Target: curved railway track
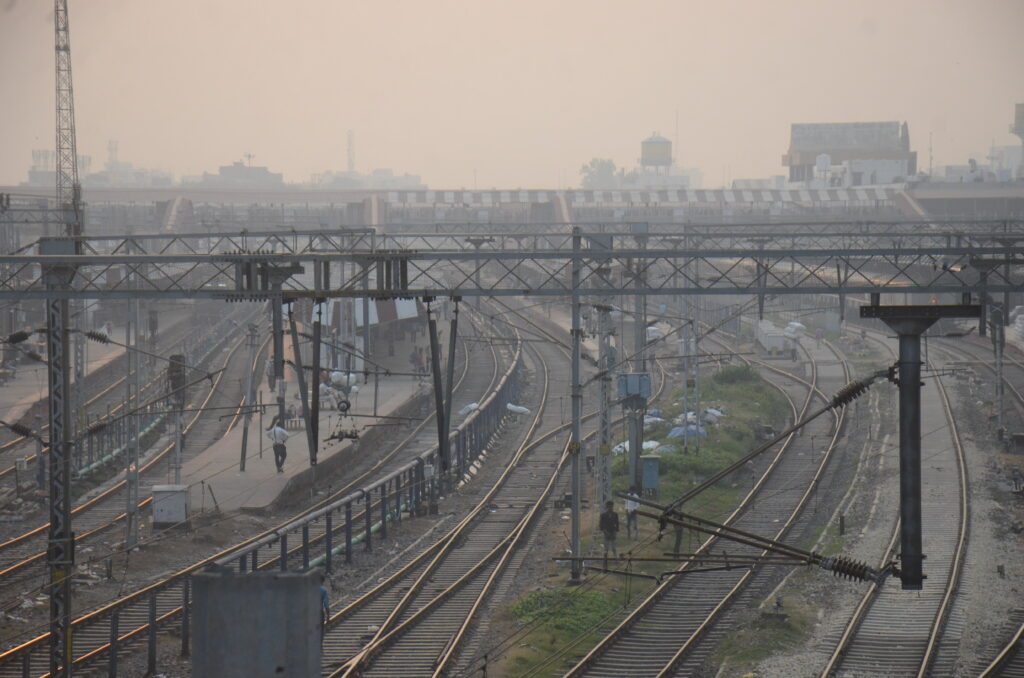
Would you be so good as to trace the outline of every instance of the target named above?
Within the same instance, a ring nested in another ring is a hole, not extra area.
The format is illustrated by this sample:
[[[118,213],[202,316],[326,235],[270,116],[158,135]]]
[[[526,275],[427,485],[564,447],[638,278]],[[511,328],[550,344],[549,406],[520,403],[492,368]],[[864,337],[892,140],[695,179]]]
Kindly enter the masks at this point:
[[[716,627],[717,619],[729,605],[742,597],[756,570],[749,569],[701,573],[698,580],[675,576],[659,586],[568,672],[567,676],[653,676],[686,675],[697,671],[711,652],[714,642],[725,630]],[[808,444],[806,432],[802,437],[791,436],[785,441],[755,485],[724,523],[778,540],[784,539],[817,487],[834,449],[842,424],[842,414],[833,413],[833,425],[819,419],[811,423],[809,430],[817,439],[830,441],[825,454],[821,455]],[[798,390],[795,395],[787,393],[795,420],[801,419],[815,397],[822,395],[816,389],[818,369],[814,366],[809,382],[778,370],[786,379],[785,391]],[[764,551],[730,543],[726,548],[730,555],[763,556]],[[704,542],[697,552],[710,553],[718,541],[712,537]],[[803,398],[799,409],[792,401]]]
[[[923,547],[928,556],[925,566],[927,577],[922,591],[905,591],[893,582],[883,586],[872,584],[866,592],[836,642],[836,646],[820,675],[824,678],[830,676],[878,674],[901,676],[949,675],[950,667],[933,666],[959,584],[968,535],[969,511],[966,462],[955,419],[942,377],[934,379],[942,412],[922,405],[922,431],[928,434],[927,456],[922,461],[922,518],[925,525]],[[893,559],[898,539],[898,520],[881,563]]]
[[[319,510],[371,483],[373,477],[393,473],[434,449],[437,445],[436,430],[429,426],[435,421],[432,414],[420,422],[400,441],[382,454],[376,455],[362,468],[355,467],[356,474],[306,512]],[[456,385],[453,412],[470,403],[481,394],[493,393],[502,377],[501,367],[516,361],[518,356],[501,356],[493,346],[488,346],[487,351],[490,355],[490,370],[480,369],[471,372],[472,360],[468,352],[463,347],[461,365]],[[310,557],[310,550],[324,545],[330,528],[333,544],[342,535],[343,525],[325,521],[311,522],[303,533],[302,545],[285,546],[287,563],[283,569],[303,569],[309,567],[311,560],[318,564],[316,559]],[[354,511],[350,522],[365,523],[368,509],[371,521],[377,521],[374,515],[386,514],[392,521],[399,520],[403,511],[416,510],[409,506],[409,491],[413,488],[406,484],[396,502],[389,506],[382,506],[380,499],[367,494],[360,510]],[[280,550],[260,549],[261,544],[257,542],[245,550],[248,557],[247,570],[282,569]],[[234,552],[231,556],[221,557],[216,561],[225,566],[239,559],[239,555]],[[265,536],[262,543],[270,543],[277,537],[276,533]]]
[[[237,363],[240,349],[245,343],[239,338],[224,360],[223,366],[183,430],[184,435],[191,436],[201,444],[204,440],[212,443],[215,430],[224,428],[223,422],[218,422],[216,414],[206,415],[205,408],[235,407],[239,403],[243,380],[228,378],[232,363]],[[75,542],[79,548],[122,522],[126,517],[125,508],[126,500],[125,493],[127,481],[120,479],[72,509],[76,530]],[[47,523],[0,544],[0,554],[3,558],[3,568],[0,572],[0,585],[6,587],[16,583],[24,585],[24,577],[11,579],[33,565],[42,564],[46,557],[45,544],[49,524]],[[162,465],[175,450],[173,440],[150,456],[139,468],[139,485],[161,481]],[[185,459],[196,455],[199,445],[185,448]],[[142,509],[148,506],[151,499],[145,498],[137,506]]]
[[[570,457],[567,434],[572,423],[561,424],[538,436],[537,431],[546,412],[550,416],[550,393],[567,390],[570,386],[564,345],[546,330],[524,317],[540,334],[552,340],[534,347],[535,362],[542,367],[544,377],[540,403],[528,431],[498,480],[464,519],[445,535],[381,583],[331,617],[331,627],[325,639],[325,669],[337,667],[329,676],[401,676],[442,676],[456,668],[486,599],[493,595],[517,549],[528,537],[530,527],[544,506]],[[663,392],[666,381],[663,371],[658,393]],[[585,422],[595,419],[596,412],[584,415]],[[360,633],[367,628],[377,629],[371,633]]]
[[[125,406],[122,395],[116,390],[124,385],[128,377],[122,376],[110,379],[123,366],[124,352],[105,365],[87,375],[83,392],[92,393],[83,407],[83,420],[88,421],[92,413],[101,413],[106,416],[118,414]],[[25,436],[18,436],[0,444],[0,481],[13,488],[17,476],[15,460],[21,458],[32,464],[39,458],[34,448],[37,442]],[[173,346],[189,335],[194,328],[185,320],[180,320],[166,330],[162,340]],[[140,400],[144,401],[152,397],[162,380],[158,376],[140,387]],[[31,426],[32,412],[42,410],[44,416],[47,405],[45,397],[32,404],[21,420],[22,424]],[[44,437],[50,426],[46,421],[39,423],[37,433]],[[76,460],[84,461],[84,454],[76,456]],[[44,455],[49,451],[45,446],[42,451]]]
[[[183,584],[191,573],[220,561],[234,562],[243,551],[242,560],[259,568],[278,567],[287,568],[289,562],[307,559],[312,539],[297,548],[287,549],[287,540],[281,538],[301,516],[315,516],[309,525],[328,515],[328,506],[347,488],[343,488],[329,497],[279,525],[214,555],[192,563],[176,573],[119,600],[101,607],[73,621],[76,672],[111,654],[130,651],[137,642],[146,638],[150,628],[150,612],[153,612],[154,629],[164,628],[179,622],[182,610],[183,594],[187,596],[188,587]],[[431,413],[394,449],[383,455],[388,461],[378,460],[345,487],[349,488],[361,482],[373,484],[389,467],[400,466],[403,459],[415,456],[434,435],[428,426],[434,418]],[[28,662],[32,676],[46,675],[48,634],[43,634],[0,654],[0,677],[22,675],[24,662]],[[456,408],[459,402],[483,401],[479,388],[494,389],[497,372],[498,354],[492,349],[495,366],[493,370],[469,370],[469,361],[464,358],[460,381],[455,388]],[[277,541],[283,545],[277,555],[260,559],[259,546]],[[379,499],[367,502],[369,510],[390,513],[388,505]],[[396,493],[389,493],[392,509],[397,506]],[[111,637],[113,628],[118,629],[112,644]],[[366,498],[371,494],[359,489]],[[340,524],[333,531],[344,529]]]

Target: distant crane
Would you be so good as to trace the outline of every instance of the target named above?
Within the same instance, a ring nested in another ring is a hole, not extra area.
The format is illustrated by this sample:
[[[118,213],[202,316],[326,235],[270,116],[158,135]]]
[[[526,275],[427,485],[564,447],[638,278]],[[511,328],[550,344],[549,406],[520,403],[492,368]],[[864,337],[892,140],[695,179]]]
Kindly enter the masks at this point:
[[[50,407],[49,500],[50,516],[48,562],[50,577],[50,675],[56,678],[68,678],[72,673],[71,610],[71,588],[74,558],[74,539],[71,522],[71,409],[82,400],[69,393],[68,348],[69,313],[67,300],[47,299],[46,304]],[[67,0],[55,0],[56,122],[56,184],[58,209],[62,210],[66,237],[76,238],[83,234],[83,214],[78,171]],[[75,390],[80,391],[85,362],[85,337],[78,333],[75,344]],[[73,270],[51,271],[49,285],[56,287],[70,284]],[[73,252],[80,253],[80,242],[74,241]]]
[[[82,235],[83,227],[80,184],[78,173],[71,56],[68,23],[67,0],[55,0],[56,105],[56,151],[57,155],[56,182],[58,207],[64,210],[65,235],[73,237]]]

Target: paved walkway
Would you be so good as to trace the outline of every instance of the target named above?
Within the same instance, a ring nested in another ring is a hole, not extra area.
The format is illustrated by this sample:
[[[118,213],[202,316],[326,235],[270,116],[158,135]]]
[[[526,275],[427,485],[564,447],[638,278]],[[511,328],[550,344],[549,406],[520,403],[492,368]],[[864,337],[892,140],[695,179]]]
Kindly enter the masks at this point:
[[[38,401],[47,397],[48,389],[47,366],[41,363],[19,364],[16,377],[0,387],[0,419],[7,422],[16,422]],[[124,353],[124,348],[110,344],[100,344],[90,339],[87,350],[86,374],[91,373],[101,368]],[[118,341],[122,341],[125,333],[124,326],[115,326],[111,336]],[[46,355],[45,344],[41,350],[36,349],[45,359]]]
[[[267,508],[277,499],[291,479],[309,468],[309,451],[305,429],[293,430],[287,444],[288,454],[282,473],[277,473],[271,444],[264,431],[273,415],[271,407],[262,418],[254,416],[248,432],[245,472],[239,471],[243,424],[241,420],[219,440],[182,466],[182,482],[190,487],[191,510],[195,512],[212,508],[215,501],[221,511],[249,510],[253,511]],[[430,382],[407,376],[379,377],[376,414],[390,415],[419,393],[430,392]],[[318,463],[347,452],[352,446],[351,440],[323,442],[338,428],[364,430],[367,426],[380,421],[369,417],[341,417],[336,410],[321,410]],[[359,384],[359,391],[351,399],[351,414],[374,415],[374,383],[372,379],[366,384]],[[406,363],[412,344],[409,339],[396,343],[395,357],[380,360],[391,369],[407,371]],[[293,396],[299,391],[289,368],[287,394],[288,402],[301,412],[300,402]],[[275,395],[265,388],[265,380],[259,395],[263,403],[275,403]],[[290,346],[285,350],[290,355]]]

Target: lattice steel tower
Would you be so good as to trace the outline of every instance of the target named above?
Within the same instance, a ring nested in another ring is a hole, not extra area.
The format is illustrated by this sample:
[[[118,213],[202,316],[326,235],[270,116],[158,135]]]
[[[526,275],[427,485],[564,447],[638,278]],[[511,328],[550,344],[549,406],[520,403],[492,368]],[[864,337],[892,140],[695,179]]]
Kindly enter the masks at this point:
[[[71,580],[74,558],[74,540],[71,522],[71,486],[70,460],[74,436],[69,415],[81,400],[80,393],[85,361],[85,336],[77,334],[75,344],[75,393],[68,394],[68,364],[67,355],[69,323],[68,301],[47,299],[48,376],[51,390],[49,471],[50,475],[50,517],[48,562],[50,573],[50,675],[56,677],[71,676]],[[83,225],[80,187],[78,174],[67,0],[55,0],[56,128],[56,181],[58,209],[62,210],[66,236],[76,238],[82,235]],[[71,286],[74,268],[55,268],[46,272],[47,286],[54,291]],[[80,252],[80,244],[75,241],[69,249],[75,253]],[[55,244],[54,253],[65,248]],[[76,307],[84,310],[84,304],[77,302]]]

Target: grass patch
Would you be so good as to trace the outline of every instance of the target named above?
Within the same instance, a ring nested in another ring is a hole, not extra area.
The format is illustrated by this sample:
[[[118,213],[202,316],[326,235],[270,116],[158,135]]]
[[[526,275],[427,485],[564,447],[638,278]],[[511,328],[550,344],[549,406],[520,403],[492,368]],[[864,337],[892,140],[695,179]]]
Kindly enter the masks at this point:
[[[788,603],[781,613],[765,611],[758,611],[748,624],[730,633],[722,642],[716,652],[716,663],[721,666],[727,664],[735,669],[728,672],[727,675],[742,675],[745,669],[750,667],[772,655],[795,647],[803,643],[808,636],[812,626],[812,615],[806,608]]]
[[[507,624],[528,629],[497,665],[500,675],[518,676],[530,672],[537,676],[561,676],[622,618],[622,611],[641,601],[654,582],[615,574],[588,574],[584,588],[566,587],[567,573],[564,569],[550,572],[546,588],[523,596],[501,615]],[[673,426],[672,420],[682,414],[681,392],[665,399],[672,404],[662,407],[664,422],[645,427],[645,440],[661,440],[659,501],[669,502],[750,451],[759,443],[756,432],[764,423],[779,428],[786,424],[792,412],[784,396],[751,367],[729,366],[702,380],[701,408],[713,407],[726,413],[716,425],[709,425],[698,452],[695,442],[666,438]],[[750,487],[749,472],[727,477],[686,506],[686,510],[713,520],[720,520],[732,511]],[[641,518],[639,541],[627,539],[621,501],[616,502],[621,524],[618,542],[620,556],[631,551],[635,557],[659,556],[674,545],[672,531],[660,542],[649,539],[657,534],[657,525]],[[583,515],[583,554],[600,555],[600,535],[590,533],[596,526],[596,515],[592,509]],[[610,564],[614,569],[657,575],[675,567],[669,562],[639,562]],[[628,458],[623,453],[612,460],[613,492],[628,490]],[[687,534],[682,550],[693,549],[703,538],[699,535]],[[778,642],[791,631],[780,629]]]
[[[566,586],[560,577],[554,588],[540,590],[526,595],[512,605],[507,614],[516,626],[534,626],[516,647],[509,658],[501,664],[499,675],[518,675],[537,670],[544,663],[549,664],[538,672],[538,676],[560,676],[591,648],[602,636],[600,623],[622,609],[626,599],[624,593],[619,589],[603,586],[588,590]]]

